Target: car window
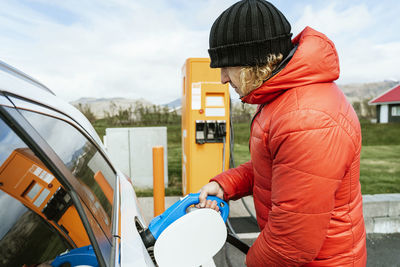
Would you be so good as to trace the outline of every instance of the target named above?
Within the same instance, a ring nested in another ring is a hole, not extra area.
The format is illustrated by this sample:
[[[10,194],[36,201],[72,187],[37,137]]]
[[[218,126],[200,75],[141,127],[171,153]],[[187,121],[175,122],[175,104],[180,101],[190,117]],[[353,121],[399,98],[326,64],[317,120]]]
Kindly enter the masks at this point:
[[[22,110],[21,112],[30,123],[48,143],[80,183],[82,189],[88,200],[86,204],[98,221],[106,235],[111,239],[111,228],[112,206],[114,186],[116,175],[102,155],[92,143],[80,132],[68,123],[59,119],[34,112]]]
[[[75,232],[83,229],[82,223],[79,229],[79,219],[74,221],[78,227],[74,231],[66,220],[70,220],[74,214],[74,209],[66,193],[62,196],[64,207],[57,206],[60,210],[53,207],[58,202],[53,200],[60,196],[60,192],[65,192],[54,177],[43,165],[22,140],[0,119],[0,266],[22,266],[50,262],[58,255],[76,245],[90,244],[85,232]],[[67,233],[68,229],[77,237],[74,242]],[[49,212],[55,216],[54,220],[49,220],[46,216]]]

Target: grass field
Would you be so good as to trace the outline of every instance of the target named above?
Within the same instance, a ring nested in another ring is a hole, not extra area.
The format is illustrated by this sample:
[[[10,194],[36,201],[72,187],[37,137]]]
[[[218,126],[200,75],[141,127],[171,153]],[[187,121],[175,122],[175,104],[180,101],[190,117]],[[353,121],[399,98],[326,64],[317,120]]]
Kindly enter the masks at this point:
[[[400,145],[400,123],[377,124],[361,121],[362,136],[362,140],[363,146],[377,146],[386,145],[390,146],[395,145]]]
[[[363,194],[390,193],[400,193],[400,145],[385,145],[381,146],[363,146],[361,156],[360,180]]]
[[[363,146],[361,154],[361,167],[360,180],[363,194],[394,193],[400,193],[400,124],[374,124],[363,121],[361,122],[362,130]],[[168,147],[168,163],[169,185],[165,195],[181,195],[181,134],[180,125],[167,125]],[[234,126],[235,139],[234,148],[235,166],[250,160],[248,144],[249,133],[250,135],[249,123],[236,123]],[[106,126],[101,121],[94,124],[96,130],[101,137],[104,135]],[[141,196],[148,196],[152,194],[151,190],[137,190],[137,194]]]

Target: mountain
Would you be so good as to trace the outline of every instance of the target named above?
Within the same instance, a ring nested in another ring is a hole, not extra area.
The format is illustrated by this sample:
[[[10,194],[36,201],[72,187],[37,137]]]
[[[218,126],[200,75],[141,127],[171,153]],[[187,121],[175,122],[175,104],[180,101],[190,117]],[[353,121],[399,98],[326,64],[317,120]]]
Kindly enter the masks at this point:
[[[181,98],[178,98],[168,103],[162,105],[162,106],[166,106],[170,109],[175,109],[181,106],[181,102],[182,102]]]
[[[87,107],[92,111],[97,119],[104,118],[106,113],[108,112],[112,115],[114,115],[121,109],[125,110],[129,108],[135,109],[136,105],[148,106],[152,106],[152,103],[142,98],[138,99],[114,98],[81,98],[77,100],[69,103],[78,108],[81,106],[82,108]]]
[[[127,109],[131,107],[133,110],[139,104],[145,106],[152,106],[152,103],[142,98],[138,99],[114,98],[91,98],[87,97],[85,98],[81,98],[75,101],[71,102],[71,104],[77,107],[89,107],[96,117],[97,119],[105,117],[105,113],[108,112],[112,115],[117,113],[119,109]],[[368,83],[338,84],[339,88],[343,91],[349,101],[353,103],[356,102],[361,102],[367,99],[369,100],[378,96],[387,90],[397,85],[400,81],[389,80],[384,81]],[[177,98],[177,99],[160,106],[166,106],[171,110],[177,110],[179,115],[181,104],[181,98]],[[234,107],[240,108],[242,104],[240,100],[236,98],[231,100]]]
[[[350,102],[360,102],[366,99],[369,100],[378,96],[387,90],[399,84],[399,81],[387,80],[386,81],[369,83],[356,83],[350,84],[338,85],[345,95]]]
[[[350,102],[359,102],[368,99],[368,100],[374,98],[378,96],[387,90],[399,84],[399,81],[393,80],[384,80],[386,81],[367,83],[360,83],[342,84],[338,84],[339,88],[343,91],[347,98]],[[172,109],[172,108],[176,108],[181,106],[181,97],[169,103],[161,105],[163,106],[167,106]],[[242,103],[238,96],[234,95],[232,98],[232,104],[236,106],[237,105]]]

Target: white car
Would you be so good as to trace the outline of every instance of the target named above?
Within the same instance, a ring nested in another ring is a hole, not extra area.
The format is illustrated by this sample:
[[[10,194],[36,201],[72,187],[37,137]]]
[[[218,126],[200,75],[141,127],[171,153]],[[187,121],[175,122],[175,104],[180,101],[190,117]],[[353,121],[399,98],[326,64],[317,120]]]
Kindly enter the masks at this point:
[[[131,181],[113,166],[97,134],[87,119],[75,108],[54,95],[48,88],[25,74],[0,61],[0,266],[54,266],[64,257],[79,259],[79,264],[99,266],[155,266],[153,257],[143,243],[139,233],[145,226]],[[81,252],[73,255],[73,251]]]

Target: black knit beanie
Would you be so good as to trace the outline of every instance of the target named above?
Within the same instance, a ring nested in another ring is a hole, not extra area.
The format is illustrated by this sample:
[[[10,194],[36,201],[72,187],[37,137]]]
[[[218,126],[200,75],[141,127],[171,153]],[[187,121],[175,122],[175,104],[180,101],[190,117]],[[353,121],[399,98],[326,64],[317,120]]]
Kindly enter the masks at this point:
[[[238,66],[253,66],[266,64],[268,55],[281,53],[285,59],[293,47],[291,40],[291,26],[283,14],[274,6],[270,3],[264,0],[243,0],[236,3],[223,12],[216,20],[211,28],[209,41],[210,49],[208,50],[211,60],[210,68],[216,68]]]

